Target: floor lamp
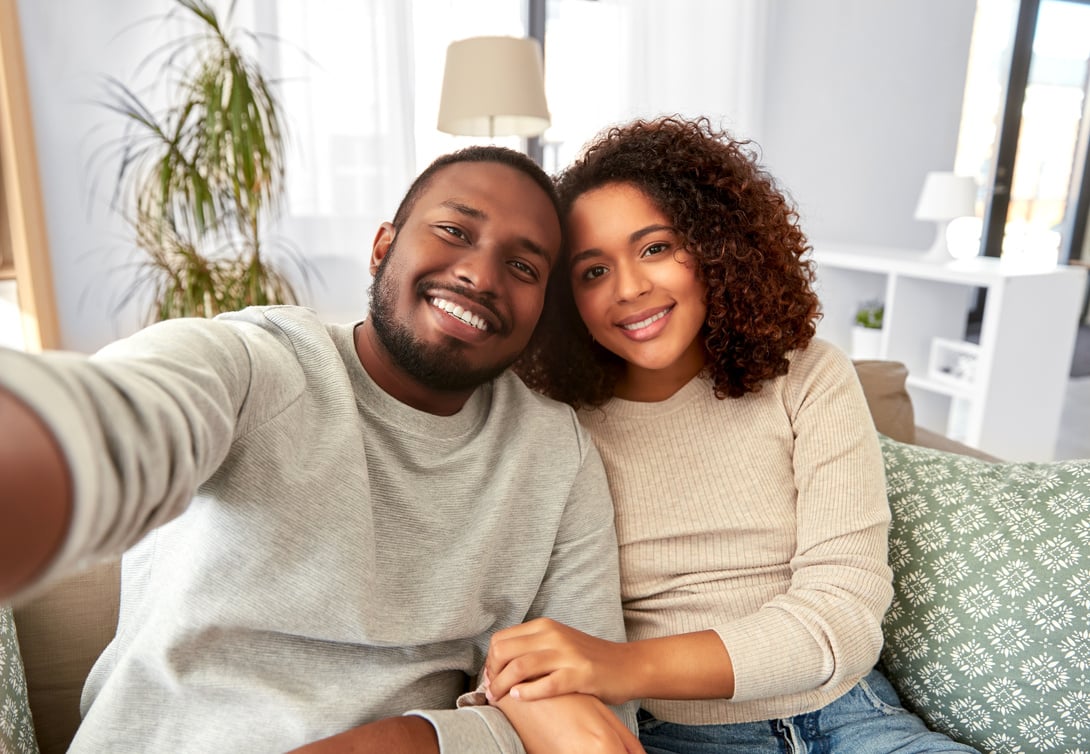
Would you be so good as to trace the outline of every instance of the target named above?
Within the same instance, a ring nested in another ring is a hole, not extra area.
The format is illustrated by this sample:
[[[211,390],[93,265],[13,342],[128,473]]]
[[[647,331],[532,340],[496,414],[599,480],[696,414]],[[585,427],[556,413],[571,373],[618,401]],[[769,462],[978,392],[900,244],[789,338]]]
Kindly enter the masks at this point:
[[[447,51],[437,126],[440,131],[456,135],[497,137],[502,136],[530,137],[540,135],[551,123],[545,95],[541,49],[536,39],[498,36],[486,36],[463,39],[450,44]]]

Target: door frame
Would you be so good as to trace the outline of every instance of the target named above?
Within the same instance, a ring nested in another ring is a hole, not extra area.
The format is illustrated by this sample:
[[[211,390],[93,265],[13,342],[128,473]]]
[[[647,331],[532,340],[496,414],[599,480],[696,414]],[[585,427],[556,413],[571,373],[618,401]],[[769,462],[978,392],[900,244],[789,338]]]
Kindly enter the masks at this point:
[[[60,340],[49,248],[20,27],[16,0],[0,0],[0,200],[7,223],[0,226],[8,231],[0,242],[5,244],[14,270],[25,349],[31,351],[60,348]]]

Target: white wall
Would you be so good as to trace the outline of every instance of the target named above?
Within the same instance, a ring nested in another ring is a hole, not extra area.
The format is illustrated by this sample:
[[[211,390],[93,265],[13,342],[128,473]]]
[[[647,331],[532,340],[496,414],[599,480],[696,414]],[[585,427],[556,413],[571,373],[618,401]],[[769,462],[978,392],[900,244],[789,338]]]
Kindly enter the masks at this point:
[[[104,2],[17,0],[36,139],[62,346],[68,349],[89,351],[133,330],[141,322],[141,314],[132,309],[114,313],[132,278],[132,270],[124,267],[130,257],[126,249],[124,224],[106,209],[114,176],[91,168],[95,150],[104,140],[102,125],[109,120],[105,110],[94,103],[103,99],[102,77],[109,73],[120,77],[135,69],[145,51],[156,47],[161,25],[143,24],[119,35],[119,31],[162,12],[169,6],[167,0],[115,0]]]
[[[798,202],[804,228],[814,243],[846,243],[926,249],[934,239],[935,224],[912,219],[926,171],[953,169],[975,6],[974,0],[775,0],[770,14],[765,109],[756,138],[764,150],[765,163]]]

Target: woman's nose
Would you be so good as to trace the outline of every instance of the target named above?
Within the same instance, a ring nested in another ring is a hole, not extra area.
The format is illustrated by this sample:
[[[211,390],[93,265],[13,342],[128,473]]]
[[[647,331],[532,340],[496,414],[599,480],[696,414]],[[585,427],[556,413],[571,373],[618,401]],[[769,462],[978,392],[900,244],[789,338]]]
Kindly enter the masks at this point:
[[[629,301],[634,300],[649,292],[652,286],[649,279],[643,274],[638,265],[634,264],[623,264],[616,269],[615,280],[615,294],[618,301]]]

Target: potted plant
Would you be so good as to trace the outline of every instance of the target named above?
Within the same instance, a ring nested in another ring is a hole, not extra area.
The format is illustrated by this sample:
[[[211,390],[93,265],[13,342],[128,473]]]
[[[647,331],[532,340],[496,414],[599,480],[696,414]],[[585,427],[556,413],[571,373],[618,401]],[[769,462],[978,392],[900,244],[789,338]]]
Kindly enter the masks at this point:
[[[125,300],[152,288],[151,320],[193,315],[206,317],[247,306],[298,302],[292,282],[271,261],[270,249],[277,248],[291,258],[305,279],[306,269],[287,245],[268,240],[265,229],[278,216],[284,189],[284,133],[280,105],[263,73],[241,44],[257,37],[228,29],[234,5],[231,1],[223,22],[207,0],[178,0],[169,15],[181,17],[193,30],[154,53],[164,56],[160,79],[170,85],[170,106],[156,113],[127,86],[116,79],[108,79],[106,106],[125,117],[126,127],[118,142],[119,164],[113,206],[119,209],[132,228],[135,244],[141,250],[140,271]]]
[[[851,355],[853,359],[872,359],[879,358],[881,351],[881,341],[884,310],[884,303],[878,300],[869,300],[862,303],[856,311],[851,338]]]

